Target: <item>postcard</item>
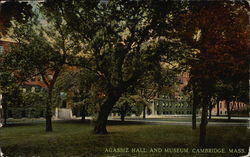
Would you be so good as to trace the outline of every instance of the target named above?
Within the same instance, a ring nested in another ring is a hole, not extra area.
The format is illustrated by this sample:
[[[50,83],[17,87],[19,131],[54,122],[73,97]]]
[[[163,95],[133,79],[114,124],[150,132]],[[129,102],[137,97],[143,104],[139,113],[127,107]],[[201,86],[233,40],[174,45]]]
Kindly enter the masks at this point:
[[[245,0],[229,1],[225,0],[217,1],[207,1],[189,0],[185,1],[167,0],[65,0],[17,1],[8,0],[0,2],[0,157],[163,157],[250,157],[249,57],[249,2]]]

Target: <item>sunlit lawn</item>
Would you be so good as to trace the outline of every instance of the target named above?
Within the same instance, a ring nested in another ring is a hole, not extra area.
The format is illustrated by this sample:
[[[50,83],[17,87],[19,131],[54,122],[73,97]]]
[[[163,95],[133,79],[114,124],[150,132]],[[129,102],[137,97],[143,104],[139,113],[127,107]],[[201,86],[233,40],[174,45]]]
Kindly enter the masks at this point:
[[[68,122],[54,122],[54,131],[51,133],[44,133],[44,124],[18,125],[0,129],[0,146],[7,157],[22,157],[37,156],[44,157],[66,157],[73,156],[71,157],[84,156],[88,157],[115,156],[149,156],[147,157],[156,156],[240,156],[246,154],[193,154],[149,153],[109,153],[105,152],[105,148],[137,148],[142,147],[147,149],[159,147],[160,148],[197,148],[199,129],[193,131],[190,126],[158,125],[132,124],[131,122],[122,124],[115,122],[107,127],[110,134],[106,135],[96,135],[92,134],[93,124],[86,123],[84,124],[77,121],[72,121]],[[245,127],[231,127],[209,126],[208,129],[207,147],[218,148],[244,148],[246,152],[250,143],[250,131]]]

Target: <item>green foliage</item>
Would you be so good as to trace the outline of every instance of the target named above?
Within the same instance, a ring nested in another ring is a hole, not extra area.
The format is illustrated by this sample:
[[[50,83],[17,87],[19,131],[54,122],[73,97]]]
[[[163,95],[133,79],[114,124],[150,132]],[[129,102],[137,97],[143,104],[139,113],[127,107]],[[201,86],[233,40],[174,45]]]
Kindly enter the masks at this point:
[[[127,93],[132,94],[138,88],[144,84],[151,84],[145,82],[147,76],[152,84],[163,84],[163,86],[172,82],[171,77],[175,74],[183,69],[183,64],[187,57],[191,57],[190,50],[186,45],[181,42],[177,32],[174,27],[175,17],[180,15],[183,10],[184,4],[170,1],[124,1],[120,0],[118,1],[112,0],[105,3],[94,1],[82,0],[84,1],[70,1],[64,2],[60,1],[56,1],[45,3],[43,7],[46,11],[48,17],[53,18],[58,16],[62,16],[67,28],[71,33],[71,41],[79,45],[80,52],[78,65],[90,71],[98,78],[96,82],[99,88],[91,88],[93,95],[97,95],[101,100],[100,104],[103,106],[104,102],[110,99],[118,100],[121,95]],[[99,100],[95,98],[93,101]],[[112,106],[115,104],[107,104]]]
[[[138,116],[142,113],[143,109],[144,106],[148,106],[150,105],[145,99],[138,95],[131,95],[129,96],[124,96],[119,99],[114,107],[114,111],[118,112],[119,113],[125,112],[126,115],[131,114],[133,113]]]
[[[14,19],[21,23],[25,23],[33,16],[32,7],[31,5],[26,2],[20,2],[14,1],[16,2],[10,1],[12,2],[4,1],[6,2],[1,2],[0,9],[0,37],[1,37],[7,34],[8,30],[11,26],[11,20]]]
[[[45,107],[45,106],[47,99],[46,101],[47,96],[46,98],[46,92],[44,91],[40,91],[42,92],[23,92],[22,94],[23,104],[22,102],[23,106],[28,107],[37,106],[41,105],[39,106]]]
[[[17,95],[7,95],[6,97],[11,99],[9,100],[10,102],[7,107],[8,118],[22,118],[26,117],[33,118],[44,117],[45,113],[45,105],[47,100],[46,99],[46,93],[43,91],[39,92],[35,92],[27,91],[25,92],[19,91],[19,101],[17,101]],[[13,100],[14,97],[14,102]]]
[[[17,22],[13,22],[13,29],[10,35],[13,40],[14,40],[18,43],[12,47],[8,53],[3,56],[3,62],[5,67],[8,67],[9,70],[15,74],[15,77],[19,78],[23,81],[28,80],[35,76],[40,76],[43,81],[43,85],[41,85],[47,89],[46,116],[46,131],[52,131],[51,119],[52,115],[52,105],[53,91],[55,83],[60,73],[65,67],[66,62],[70,57],[74,49],[74,45],[69,38],[69,33],[66,28],[61,16],[57,16],[52,20],[43,15],[46,15],[38,9],[37,14],[26,24],[21,24]]]
[[[2,94],[4,95],[3,98],[3,105],[6,105],[8,107],[19,107],[21,106],[23,101],[20,88],[19,87],[15,87],[11,86],[13,87],[9,87],[8,91],[6,91]]]
[[[57,82],[55,84],[54,95],[56,99],[55,101],[60,102],[56,104],[60,104],[61,100],[61,98],[60,93],[63,92],[67,93],[67,101],[72,101],[73,106],[77,108],[83,106],[83,105],[88,106],[87,109],[88,109],[88,113],[95,114],[99,111],[99,108],[100,104],[103,100],[102,92],[99,90],[101,90],[98,86],[97,77],[94,73],[89,71],[89,70],[79,68],[74,71],[65,70],[58,78]]]

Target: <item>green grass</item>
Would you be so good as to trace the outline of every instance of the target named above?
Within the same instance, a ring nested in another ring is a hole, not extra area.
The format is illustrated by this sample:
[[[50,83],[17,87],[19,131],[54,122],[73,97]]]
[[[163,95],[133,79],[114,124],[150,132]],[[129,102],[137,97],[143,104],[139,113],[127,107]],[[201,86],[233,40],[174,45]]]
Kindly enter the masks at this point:
[[[151,148],[190,148],[190,149],[198,147],[199,129],[193,131],[190,126],[158,125],[148,125],[129,123],[125,123],[121,124],[117,122],[107,127],[110,134],[106,135],[96,135],[92,134],[93,124],[85,124],[75,121],[69,122],[55,122],[53,126],[54,127],[54,131],[50,133],[44,133],[44,124],[22,125],[15,125],[0,129],[0,146],[7,157],[27,157],[31,156],[42,157],[76,157],[81,156],[92,157],[117,156],[118,157],[143,156],[151,157],[156,156],[226,156],[239,156],[244,155],[243,153],[239,154],[191,154],[151,153],[105,153],[105,148],[137,148],[142,147],[148,150]],[[216,148],[243,148],[247,151],[250,144],[250,131],[245,127],[229,127],[209,126],[207,130],[207,147]]]

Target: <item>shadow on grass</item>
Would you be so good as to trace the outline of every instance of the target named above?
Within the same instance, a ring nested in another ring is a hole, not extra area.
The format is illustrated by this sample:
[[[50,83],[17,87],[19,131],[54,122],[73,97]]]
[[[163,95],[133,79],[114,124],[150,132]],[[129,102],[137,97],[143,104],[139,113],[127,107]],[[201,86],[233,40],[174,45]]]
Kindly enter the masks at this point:
[[[244,122],[244,123],[249,121],[245,119],[229,119],[231,120],[225,119],[208,119],[209,122]]]
[[[27,123],[23,122],[25,123],[9,123],[2,128],[11,127],[17,127],[26,126],[30,126],[39,125],[36,123],[29,123],[25,122]]]
[[[136,121],[123,121],[109,120],[107,124],[110,125],[143,125],[148,124],[148,122]]]

